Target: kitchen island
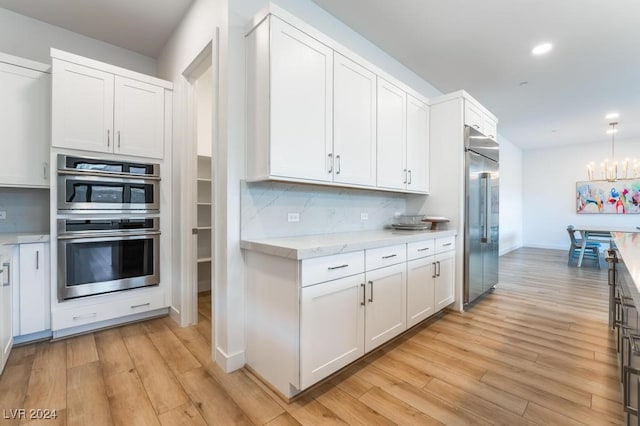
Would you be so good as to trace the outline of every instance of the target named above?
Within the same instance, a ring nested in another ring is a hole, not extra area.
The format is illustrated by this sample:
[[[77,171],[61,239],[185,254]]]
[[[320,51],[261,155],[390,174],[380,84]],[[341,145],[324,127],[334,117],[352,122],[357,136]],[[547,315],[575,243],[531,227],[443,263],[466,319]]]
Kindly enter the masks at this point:
[[[413,231],[378,230],[367,231],[242,241],[247,268],[247,334],[246,365],[286,399],[293,397],[450,305],[454,301],[456,234],[454,230],[432,231]]]

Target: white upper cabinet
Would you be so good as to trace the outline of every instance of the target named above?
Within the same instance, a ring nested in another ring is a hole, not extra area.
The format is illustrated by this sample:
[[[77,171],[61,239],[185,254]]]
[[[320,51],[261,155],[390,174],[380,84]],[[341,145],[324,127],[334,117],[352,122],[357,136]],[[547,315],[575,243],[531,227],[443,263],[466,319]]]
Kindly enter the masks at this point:
[[[114,132],[114,152],[130,155],[146,157],[162,158],[163,154],[164,128],[164,88],[123,77],[115,76]]]
[[[493,140],[497,140],[497,119],[482,107],[469,99],[465,99],[464,104],[464,124],[474,128],[486,136]]]
[[[270,100],[270,105],[260,104],[270,112],[270,130],[269,135],[270,153],[270,175],[286,178],[295,178],[304,180],[325,181],[332,181],[332,163],[330,159],[332,152],[332,99],[333,53],[331,49],[300,31],[276,18],[271,18],[270,90],[264,92]]]
[[[286,22],[270,12],[266,17],[254,20],[257,24],[247,33],[247,119],[246,180],[251,181],[277,180],[421,193],[428,193],[428,161],[422,158],[429,155],[428,138],[428,106],[414,91],[303,22],[285,13]],[[415,158],[407,162],[408,149]],[[409,104],[409,92],[416,95]],[[411,107],[411,117],[406,116]]]
[[[33,68],[29,68],[29,61],[7,55],[0,54],[0,127],[2,134],[0,141],[0,186],[40,187],[49,188],[48,168],[49,158],[50,120],[50,75],[44,71],[48,66],[33,63]]]
[[[423,102],[408,94],[407,96],[406,168],[408,172],[407,183],[407,189],[412,191],[429,193],[429,106]]]
[[[164,158],[165,120],[172,119],[165,116],[165,91],[171,83],[153,84],[141,80],[145,79],[162,82],[151,77],[140,75],[138,79],[116,74],[118,68],[62,52],[55,53],[76,62],[61,59],[54,56],[52,62],[52,146],[56,147],[98,152],[114,153],[153,158]],[[138,74],[127,70],[122,70],[123,74]],[[92,66],[86,66],[77,62],[88,62]]]
[[[406,167],[406,92],[383,79],[378,78],[378,111],[377,138],[378,142],[377,181],[377,186],[386,188],[399,189],[405,189],[408,175]]]
[[[425,103],[385,80],[378,78],[378,137],[377,186],[380,187],[424,193],[429,191],[429,106]]]
[[[372,72],[343,56],[335,52],[334,57],[334,138],[333,142],[334,160],[334,181],[343,183],[370,186],[376,186],[376,75]]]
[[[54,60],[53,64],[52,113],[52,145],[58,147],[93,151],[98,152],[113,152],[113,117],[114,75],[109,73],[67,62]]]

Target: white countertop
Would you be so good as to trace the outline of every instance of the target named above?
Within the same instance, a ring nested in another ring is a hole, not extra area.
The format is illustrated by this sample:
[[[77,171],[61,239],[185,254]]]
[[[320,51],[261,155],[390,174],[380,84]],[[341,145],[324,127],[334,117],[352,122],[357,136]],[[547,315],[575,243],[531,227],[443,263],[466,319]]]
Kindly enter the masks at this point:
[[[629,232],[614,232],[612,235],[625,266],[634,283],[635,287],[640,291],[640,232],[631,233]]]
[[[441,237],[456,236],[456,230],[421,231],[375,230],[328,234],[262,239],[248,240],[241,240],[241,248],[296,260],[330,255],[412,242]]]
[[[0,233],[0,245],[27,244],[32,243],[36,243],[47,242],[51,239],[49,234],[36,233]]]

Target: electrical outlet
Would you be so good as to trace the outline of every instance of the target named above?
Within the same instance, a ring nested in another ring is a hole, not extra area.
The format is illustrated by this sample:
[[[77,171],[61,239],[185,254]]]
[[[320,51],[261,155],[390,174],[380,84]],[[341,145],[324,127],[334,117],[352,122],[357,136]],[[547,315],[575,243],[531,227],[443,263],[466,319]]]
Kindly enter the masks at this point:
[[[0,220],[6,220],[6,211],[0,211]]]
[[[298,222],[300,221],[300,217],[299,213],[288,213],[287,218],[288,222]]]
[[[360,215],[362,221],[365,221],[369,219],[368,213],[364,212],[363,211]]]

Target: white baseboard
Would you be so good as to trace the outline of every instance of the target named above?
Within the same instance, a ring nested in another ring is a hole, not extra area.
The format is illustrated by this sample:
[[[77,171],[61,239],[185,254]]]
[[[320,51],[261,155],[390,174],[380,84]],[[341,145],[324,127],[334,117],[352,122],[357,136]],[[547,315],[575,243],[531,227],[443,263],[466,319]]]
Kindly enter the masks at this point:
[[[241,368],[245,365],[245,351],[239,351],[234,354],[230,355],[226,354],[221,348],[217,347],[216,346],[215,361],[226,373],[232,372]]]
[[[169,312],[169,316],[178,324],[181,324],[181,315],[179,310],[172,306],[171,307]]]

